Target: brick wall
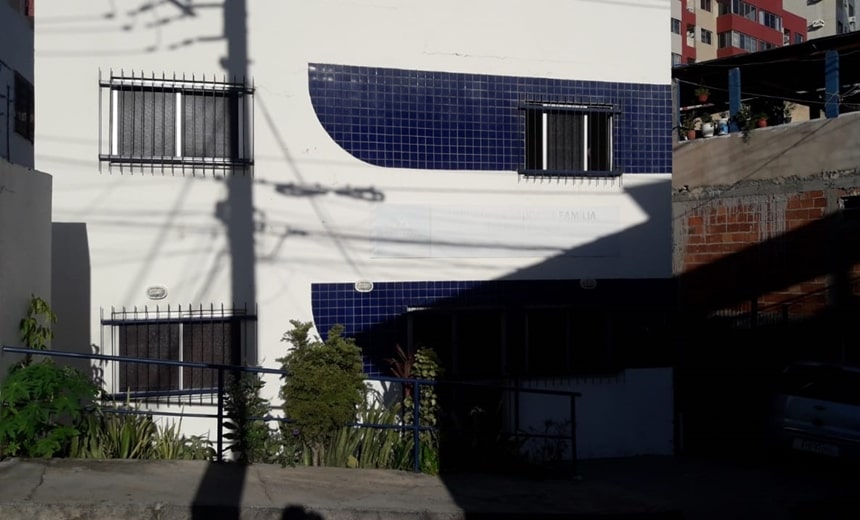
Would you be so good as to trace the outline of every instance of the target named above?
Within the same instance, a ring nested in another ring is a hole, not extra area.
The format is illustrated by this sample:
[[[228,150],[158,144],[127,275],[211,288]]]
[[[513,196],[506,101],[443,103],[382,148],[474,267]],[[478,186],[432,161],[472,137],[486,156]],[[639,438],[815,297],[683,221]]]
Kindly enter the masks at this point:
[[[853,187],[820,187],[821,181],[808,181],[791,191],[784,186],[734,185],[731,191],[738,194],[714,192],[708,195],[675,196],[675,270],[680,279],[682,301],[689,306],[706,308],[711,312],[747,312],[756,304],[759,310],[793,317],[818,313],[834,298],[834,284],[851,285],[851,294],[859,294],[851,280],[860,276],[860,259],[855,244],[859,238],[857,226],[840,211],[841,197],[858,193]]]

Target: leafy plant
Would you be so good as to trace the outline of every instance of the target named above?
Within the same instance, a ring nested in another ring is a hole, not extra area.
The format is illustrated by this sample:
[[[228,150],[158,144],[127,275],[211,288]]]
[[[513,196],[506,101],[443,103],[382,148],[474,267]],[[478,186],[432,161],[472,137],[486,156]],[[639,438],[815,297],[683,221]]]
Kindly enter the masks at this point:
[[[397,357],[385,360],[391,365],[392,374],[396,377],[407,379],[414,378],[420,380],[435,380],[441,376],[443,371],[437,354],[433,349],[424,346],[420,347],[414,352],[404,351],[400,345],[396,345],[395,350]],[[435,387],[431,385],[423,385],[419,390],[419,425],[434,428],[438,427],[439,402]],[[422,472],[435,474],[439,472],[438,437],[434,430],[426,430],[419,433],[421,464]],[[402,418],[404,425],[414,425],[414,389],[412,384],[407,383],[403,385]],[[404,433],[409,436],[409,444],[414,447],[414,436],[410,430]]]
[[[267,416],[269,412],[268,402],[260,396],[260,392],[265,383],[261,379],[258,374],[244,372],[231,375],[225,399],[225,409],[227,420],[224,425],[228,432],[223,436],[231,442],[228,448],[234,455],[237,462],[247,464],[259,462],[268,462],[273,454],[269,454],[271,432],[263,418]]]
[[[137,414],[134,409],[118,408],[114,411],[106,412],[101,408],[95,408],[84,415],[79,434],[72,438],[70,456],[76,458],[109,459],[151,459],[152,441],[156,431],[156,426],[149,415]]]
[[[47,350],[47,344],[53,339],[53,333],[51,326],[56,323],[57,317],[46,301],[38,296],[31,295],[26,314],[19,323],[19,331],[21,339],[25,347],[36,350]],[[25,365],[31,363],[32,358],[31,354],[27,354],[23,363]]]
[[[325,449],[336,432],[346,424],[354,422],[359,405],[364,402],[366,392],[360,350],[351,338],[342,338],[343,327],[339,325],[332,327],[325,342],[308,337],[312,324],[291,320],[294,329],[285,333],[282,339],[294,345],[285,357],[277,359],[287,373],[280,392],[286,417],[290,419],[300,438],[311,450],[313,465],[321,465],[325,460]]]
[[[215,457],[210,441],[203,436],[180,436],[181,422],[173,423],[168,426],[158,426],[151,416],[140,412],[137,407],[126,406],[97,407],[85,413],[79,433],[71,441],[70,456],[77,458],[95,459],[210,460]]]
[[[73,368],[55,365],[51,360],[44,360],[40,362],[14,366],[0,386],[0,454],[12,456],[37,457],[49,457],[67,454],[72,437],[79,433],[78,427],[85,404],[97,396],[98,390],[88,377]]]
[[[152,447],[152,458],[162,460],[211,460],[216,456],[210,440],[204,436],[197,435],[191,436],[181,435],[181,418],[179,423],[172,423],[168,426],[161,426],[157,428],[153,438]]]

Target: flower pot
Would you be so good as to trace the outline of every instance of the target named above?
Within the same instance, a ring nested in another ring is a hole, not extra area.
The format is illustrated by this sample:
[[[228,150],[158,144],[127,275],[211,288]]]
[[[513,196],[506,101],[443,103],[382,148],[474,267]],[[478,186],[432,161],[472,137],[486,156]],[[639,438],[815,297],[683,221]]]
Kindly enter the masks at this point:
[[[707,123],[702,123],[701,129],[702,133],[702,137],[706,138],[708,137],[712,137],[714,134],[714,127],[713,123],[709,122],[705,122]]]
[[[694,140],[696,137],[696,131],[694,130],[688,130],[686,135],[688,140]]]
[[[707,94],[701,94],[697,96],[699,103],[705,103],[708,101],[709,97],[709,95]]]
[[[723,118],[721,119],[720,119],[717,131],[717,135],[725,135],[729,133],[729,127],[728,120],[727,118]]]
[[[757,121],[757,126],[758,128],[762,128],[767,127],[767,119],[762,118]]]

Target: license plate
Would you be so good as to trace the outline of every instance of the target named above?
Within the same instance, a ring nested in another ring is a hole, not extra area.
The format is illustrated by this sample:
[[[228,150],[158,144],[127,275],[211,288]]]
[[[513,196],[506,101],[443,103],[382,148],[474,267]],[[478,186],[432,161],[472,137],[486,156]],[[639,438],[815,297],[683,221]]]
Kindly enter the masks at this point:
[[[799,438],[795,438],[792,445],[793,449],[834,457],[839,457],[839,447],[829,444]]]

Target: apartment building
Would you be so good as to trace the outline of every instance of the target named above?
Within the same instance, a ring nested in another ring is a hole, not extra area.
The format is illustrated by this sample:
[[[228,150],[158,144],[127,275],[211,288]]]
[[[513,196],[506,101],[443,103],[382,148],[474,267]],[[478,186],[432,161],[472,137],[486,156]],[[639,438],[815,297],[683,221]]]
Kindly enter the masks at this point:
[[[192,361],[274,366],[287,349],[280,340],[292,320],[312,321],[322,337],[337,323],[362,347],[368,374],[385,374],[396,345],[435,347],[451,378],[547,382],[576,390],[587,384],[589,396],[577,404],[581,457],[672,451],[672,369],[666,358],[655,357],[643,336],[658,328],[646,312],[671,298],[671,87],[664,24],[670,10],[668,1],[619,2],[506,0],[403,2],[396,0],[320,0],[301,2],[134,2],[41,0],[36,25],[37,165],[55,171],[55,219],[85,223],[92,283],[88,298],[90,336],[103,353]],[[202,392],[213,382],[169,369],[105,375],[118,391]],[[640,37],[633,48],[602,28],[601,20]],[[265,388],[273,398],[279,384],[275,380]],[[612,408],[612,426],[600,419]]]
[[[755,52],[806,41],[806,20],[787,7],[782,0],[672,0],[672,65],[676,66],[744,53]]]
[[[858,29],[856,17],[856,0],[783,0],[786,9],[803,17],[807,22],[807,34],[809,39],[819,38],[854,31]]]

